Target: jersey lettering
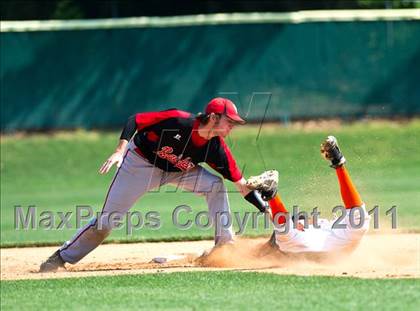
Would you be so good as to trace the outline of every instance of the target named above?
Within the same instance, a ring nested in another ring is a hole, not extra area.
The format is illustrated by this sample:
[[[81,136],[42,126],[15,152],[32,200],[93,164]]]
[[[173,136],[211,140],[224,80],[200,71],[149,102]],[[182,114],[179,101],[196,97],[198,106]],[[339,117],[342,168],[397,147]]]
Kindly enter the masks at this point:
[[[189,157],[182,159],[182,155],[180,156],[173,154],[173,148],[168,146],[165,146],[161,148],[161,150],[156,152],[157,156],[168,161],[174,165],[176,167],[182,171],[186,171],[191,169],[195,167],[195,164],[191,162],[191,158]]]

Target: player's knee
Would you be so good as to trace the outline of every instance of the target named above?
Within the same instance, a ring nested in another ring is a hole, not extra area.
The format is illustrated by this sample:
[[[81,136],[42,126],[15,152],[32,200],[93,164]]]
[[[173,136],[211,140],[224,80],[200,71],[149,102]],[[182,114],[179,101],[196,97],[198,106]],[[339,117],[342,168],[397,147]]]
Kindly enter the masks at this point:
[[[206,196],[213,196],[221,193],[225,193],[226,189],[224,185],[223,179],[215,175],[209,173],[197,183],[197,188],[195,188],[200,190],[195,190],[196,194]]]
[[[350,210],[348,213],[346,220],[347,227],[349,231],[355,231],[359,232],[364,233],[369,229],[370,217],[363,203],[362,207],[357,207]]]
[[[224,182],[222,178],[218,176],[213,176],[210,181],[210,192],[214,194],[223,195],[226,193],[226,188],[224,184]]]

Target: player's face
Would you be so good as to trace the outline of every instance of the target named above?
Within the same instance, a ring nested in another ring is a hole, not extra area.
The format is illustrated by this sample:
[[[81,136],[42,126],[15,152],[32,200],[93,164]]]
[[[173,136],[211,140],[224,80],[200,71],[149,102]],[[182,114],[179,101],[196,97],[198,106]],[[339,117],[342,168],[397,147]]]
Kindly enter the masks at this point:
[[[218,121],[215,124],[213,132],[215,134],[218,136],[224,137],[228,136],[231,131],[237,124],[236,122],[229,118],[224,115],[222,115]]]

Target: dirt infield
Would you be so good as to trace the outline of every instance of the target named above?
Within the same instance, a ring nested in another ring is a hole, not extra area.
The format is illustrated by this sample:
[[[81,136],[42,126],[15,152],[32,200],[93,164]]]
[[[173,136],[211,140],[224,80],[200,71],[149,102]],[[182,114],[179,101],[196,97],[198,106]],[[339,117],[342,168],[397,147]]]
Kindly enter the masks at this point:
[[[312,258],[285,257],[265,245],[266,239],[240,239],[235,244],[213,250],[208,256],[200,257],[203,251],[212,249],[213,241],[148,243],[128,244],[112,244],[102,245],[76,265],[67,265],[65,270],[54,273],[37,273],[39,264],[57,248],[51,247],[1,249],[1,280],[28,279],[37,279],[92,276],[101,275],[175,272],[184,271],[207,271],[229,269],[227,270],[268,272],[282,274],[310,275],[349,276],[365,278],[395,278],[420,277],[420,234],[372,234],[365,237],[354,253],[340,258],[331,258],[321,261],[316,261]],[[167,257],[174,255],[183,255],[160,265],[150,261],[156,257]]]

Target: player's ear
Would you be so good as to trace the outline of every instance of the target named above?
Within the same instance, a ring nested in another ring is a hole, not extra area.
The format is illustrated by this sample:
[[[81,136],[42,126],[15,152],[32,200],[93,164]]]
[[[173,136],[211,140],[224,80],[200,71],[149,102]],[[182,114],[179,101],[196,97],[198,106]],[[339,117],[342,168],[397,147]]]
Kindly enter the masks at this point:
[[[209,118],[210,121],[216,123],[220,118],[220,116],[214,113],[210,113]]]

